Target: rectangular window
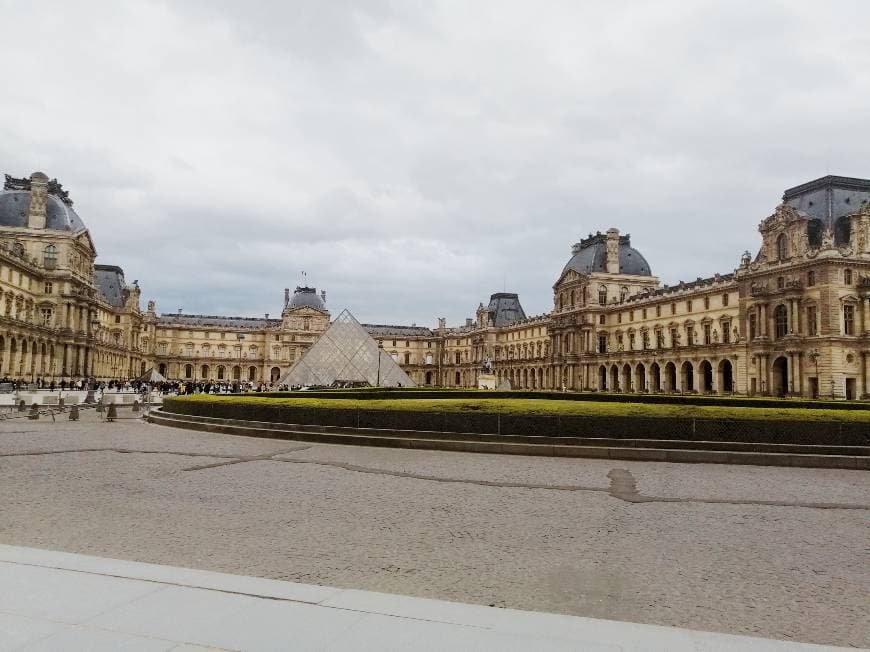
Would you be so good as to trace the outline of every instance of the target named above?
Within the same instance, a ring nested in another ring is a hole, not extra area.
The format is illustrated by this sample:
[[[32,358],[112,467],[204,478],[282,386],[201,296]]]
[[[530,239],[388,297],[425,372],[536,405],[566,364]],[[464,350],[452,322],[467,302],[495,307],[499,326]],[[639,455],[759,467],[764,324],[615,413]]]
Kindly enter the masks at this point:
[[[645,307],[642,311],[642,317],[644,320],[647,319],[647,310]]]
[[[855,335],[854,316],[855,310],[853,305],[845,305],[843,309],[844,321],[844,333],[847,335]]]
[[[608,336],[605,334],[599,334],[599,353],[607,353],[607,346]]]
[[[676,303],[672,303],[671,306],[671,315],[675,315],[677,310],[677,305]]]
[[[634,351],[635,347],[635,334],[631,333],[633,334],[629,334],[629,349]]]
[[[676,328],[670,328],[670,335],[671,347],[674,348],[678,346],[678,340],[679,336]]]
[[[48,308],[41,309],[42,319],[42,326],[50,326],[52,317],[52,309]]]
[[[661,307],[662,306],[658,305],[656,307],[656,317],[661,317]]]
[[[115,323],[121,323],[121,317],[120,315],[116,315],[115,318]]]
[[[809,336],[815,336],[818,334],[817,321],[817,311],[816,306],[808,306],[806,315],[807,325],[807,332]]]
[[[725,307],[729,305],[730,294],[726,293],[722,295],[722,303],[723,307]]]
[[[722,324],[722,342],[726,344],[730,342],[731,321],[723,321]]]
[[[757,335],[757,317],[754,313],[749,316],[749,339],[754,340]]]
[[[633,322],[634,320],[634,312],[632,309],[629,313],[629,320]]]
[[[811,270],[807,272],[807,286],[812,288],[815,284],[815,272]]]
[[[693,301],[689,300],[686,302],[686,306],[687,312],[691,312],[692,310],[692,302]]]
[[[53,284],[50,282],[46,282],[44,288],[44,293],[47,294],[52,294],[53,292]]]
[[[711,328],[711,324],[704,324],[704,344],[708,345],[712,343]]]
[[[691,325],[686,328],[687,336],[687,345],[691,345],[695,344],[695,336],[694,329]]]
[[[704,306],[705,310],[710,308],[710,302],[709,297],[705,297],[704,300]]]

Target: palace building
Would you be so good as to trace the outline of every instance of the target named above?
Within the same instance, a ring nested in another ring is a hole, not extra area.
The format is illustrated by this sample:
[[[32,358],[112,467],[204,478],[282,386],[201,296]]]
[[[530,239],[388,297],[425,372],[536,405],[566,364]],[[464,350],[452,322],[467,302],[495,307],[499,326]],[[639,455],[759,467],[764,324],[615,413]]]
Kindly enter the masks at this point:
[[[440,318],[435,327],[361,324],[418,386],[477,387],[485,366],[511,388],[614,392],[673,392],[853,398],[870,397],[870,180],[829,176],[786,190],[779,206],[759,225],[761,244],[755,256],[745,251],[733,271],[674,285],[662,285],[644,256],[615,228],[593,234],[572,246],[570,256],[553,285],[553,309],[547,314],[527,317],[516,293],[495,293],[462,326],[450,327]],[[136,377],[152,366],[172,380],[276,382],[318,339],[332,323],[325,294],[307,286],[285,291],[281,316],[260,318],[158,313],[153,301],[141,312],[138,283],[127,284],[121,267],[95,264],[96,249],[66,190],[42,173],[20,180],[7,175],[0,203],[0,376],[52,380],[90,376],[102,379]]]

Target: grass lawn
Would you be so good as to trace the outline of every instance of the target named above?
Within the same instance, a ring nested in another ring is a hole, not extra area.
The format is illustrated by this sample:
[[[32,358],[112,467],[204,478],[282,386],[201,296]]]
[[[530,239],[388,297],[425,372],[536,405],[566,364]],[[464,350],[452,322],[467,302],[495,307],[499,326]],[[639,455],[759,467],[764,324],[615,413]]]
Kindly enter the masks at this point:
[[[866,422],[870,429],[870,410],[792,409],[787,408],[708,406],[555,400],[539,399],[515,399],[457,398],[421,399],[395,398],[366,400],[348,399],[325,399],[300,397],[270,398],[251,396],[227,396],[193,395],[172,400],[202,402],[214,401],[271,406],[349,410],[391,410],[437,412],[479,412],[526,415],[563,415],[604,417],[614,416],[702,418],[711,419],[739,419],[793,421],[829,421]]]

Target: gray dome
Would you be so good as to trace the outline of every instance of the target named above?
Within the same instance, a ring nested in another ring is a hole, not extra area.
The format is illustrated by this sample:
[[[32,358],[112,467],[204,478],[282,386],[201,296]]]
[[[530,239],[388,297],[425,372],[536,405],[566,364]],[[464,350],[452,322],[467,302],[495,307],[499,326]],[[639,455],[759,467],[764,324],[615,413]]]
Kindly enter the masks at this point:
[[[322,311],[325,311],[325,306],[320,296],[318,296],[316,289],[308,287],[296,287],[292,297],[288,305],[288,309],[307,307]]]
[[[27,227],[27,213],[30,200],[30,192],[26,190],[2,190],[0,194],[0,226],[13,227]],[[76,232],[87,228],[72,207],[53,194],[48,194],[46,204],[47,219],[45,228],[49,229]]]
[[[562,274],[570,269],[583,274],[597,272],[606,273],[606,236],[602,234],[596,234],[576,245],[573,250],[573,255],[563,269]],[[619,273],[624,274],[642,276],[652,276],[649,264],[641,253],[630,246],[629,236],[619,236]]]

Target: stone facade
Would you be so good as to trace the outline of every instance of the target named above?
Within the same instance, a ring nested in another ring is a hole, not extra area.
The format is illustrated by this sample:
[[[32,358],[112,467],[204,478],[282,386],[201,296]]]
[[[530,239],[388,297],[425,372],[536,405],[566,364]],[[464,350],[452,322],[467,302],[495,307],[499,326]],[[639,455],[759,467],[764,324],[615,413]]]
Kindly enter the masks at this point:
[[[645,259],[615,227],[573,244],[570,258],[553,287],[553,311],[527,318],[516,294],[497,293],[460,327],[448,327],[442,318],[435,327],[362,324],[419,386],[477,387],[480,375],[489,369],[501,383],[517,388],[587,391],[717,393],[855,398],[870,396],[870,180],[825,177],[785,191],[782,203],[759,225],[762,241],[756,257],[746,251],[734,271],[671,286],[661,285]],[[59,184],[38,173],[27,179],[8,179],[0,200],[0,348],[2,355],[1,375],[54,379],[87,374],[100,378],[137,376],[152,365],[171,380],[273,381],[283,375],[328,327],[331,317],[323,294],[307,286],[285,291],[281,318],[252,318],[158,313],[153,301],[140,313],[138,284],[126,285],[121,268],[94,264],[95,248]],[[66,223],[57,215],[64,206],[71,213]]]

